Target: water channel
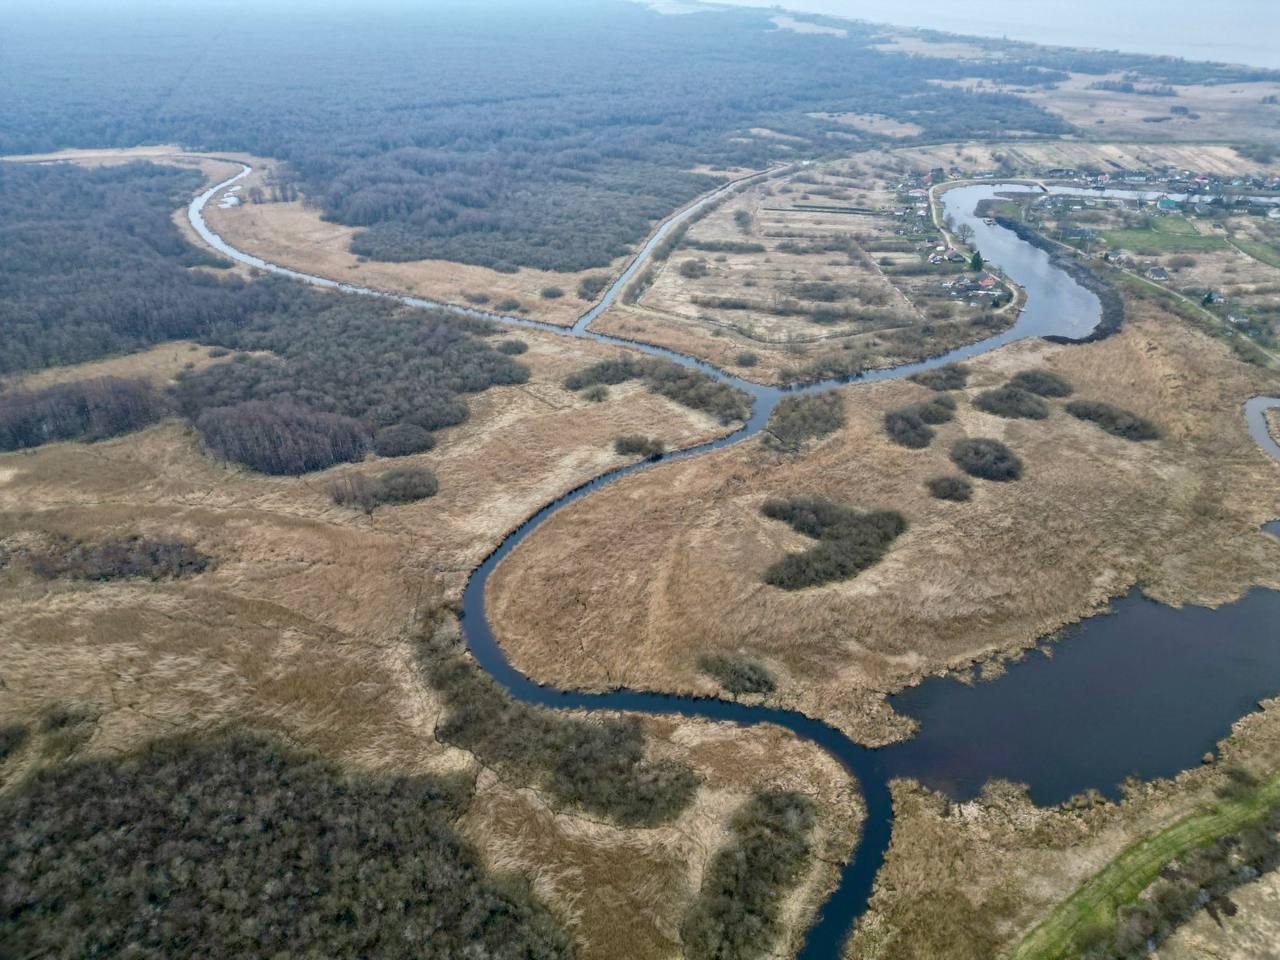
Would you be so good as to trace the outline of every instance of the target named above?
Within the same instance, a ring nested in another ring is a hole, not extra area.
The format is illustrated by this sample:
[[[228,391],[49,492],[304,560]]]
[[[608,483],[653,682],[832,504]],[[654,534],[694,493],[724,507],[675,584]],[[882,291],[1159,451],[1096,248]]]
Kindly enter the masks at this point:
[[[560,709],[602,710],[698,717],[750,726],[767,723],[782,726],[833,754],[860,782],[867,812],[863,835],[804,942],[799,960],[835,959],[853,923],[865,908],[890,839],[893,814],[888,782],[896,776],[913,776],[958,798],[973,796],[991,776],[1027,783],[1035,800],[1052,803],[1091,787],[1113,796],[1126,775],[1164,776],[1193,765],[1257,700],[1280,692],[1280,593],[1256,589],[1239,602],[1216,610],[1165,608],[1134,593],[1115,602],[1111,611],[1074,626],[1049,658],[1035,652],[996,682],[967,685],[952,679],[932,679],[893,698],[894,707],[921,722],[916,738],[879,750],[860,746],[836,729],[797,712],[720,700],[628,690],[589,694],[539,685],[510,665],[485,614],[485,588],[496,565],[553,514],[607,484],[642,469],[669,469],[668,464],[744,441],[764,428],[776,403],[788,393],[821,391],[845,384],[893,379],[978,355],[1025,337],[1087,338],[1100,319],[1098,298],[1053,264],[1048,254],[974,215],[978,202],[1024,185],[984,184],[956,188],[942,195],[947,214],[974,230],[974,245],[1028,295],[1025,308],[1009,330],[935,358],[843,380],[780,388],[751,383],[685,354],[592,331],[588,325],[613,302],[668,232],[734,186],[707,195],[660,225],[598,303],[569,328],[364,288],[294,271],[238,250],[210,229],[202,217],[206,204],[252,171],[244,165],[240,173],[206,190],[189,204],[189,222],[209,245],[234,260],[300,281],[341,291],[622,346],[701,370],[752,395],[751,419],[728,436],[666,455],[658,465],[645,462],[608,471],[546,505],[518,526],[472,573],[464,590],[462,624],[469,650],[481,667],[520,700]],[[1280,449],[1261,427],[1265,397],[1247,410],[1254,437],[1280,461]]]

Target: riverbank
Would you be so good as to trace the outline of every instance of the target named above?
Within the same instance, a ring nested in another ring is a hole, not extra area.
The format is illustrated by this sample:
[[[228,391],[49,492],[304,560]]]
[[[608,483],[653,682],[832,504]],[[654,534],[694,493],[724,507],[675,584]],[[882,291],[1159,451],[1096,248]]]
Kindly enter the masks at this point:
[[[1113,335],[1120,330],[1124,320],[1125,310],[1123,298],[1117,290],[1093,269],[1065,252],[1061,246],[1046,238],[1024,223],[1004,216],[998,216],[993,219],[997,225],[1011,231],[1021,240],[1047,253],[1053,266],[1072,277],[1077,283],[1095,295],[1101,304],[1101,316],[1095,330],[1082,340],[1068,341],[1063,338],[1052,335],[1045,337],[1052,342],[1095,342]]]

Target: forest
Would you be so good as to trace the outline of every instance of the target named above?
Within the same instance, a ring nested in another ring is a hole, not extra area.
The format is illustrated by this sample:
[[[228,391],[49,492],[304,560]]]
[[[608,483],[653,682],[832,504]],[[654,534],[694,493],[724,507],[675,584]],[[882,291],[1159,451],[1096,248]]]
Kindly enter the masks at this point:
[[[489,957],[499,960],[563,960],[574,955],[570,941],[546,909],[517,880],[494,877],[451,825],[470,802],[472,785],[465,777],[419,777],[345,773],[334,764],[262,733],[218,732],[158,742],[131,754],[44,766],[0,797],[0,936],[11,956],[178,958],[316,956],[432,958]],[[5,747],[20,751],[29,734],[7,731]]]
[[[141,163],[99,169],[0,162],[0,331],[0,376],[28,369],[74,363],[137,350],[162,341],[206,335],[215,323],[236,325],[256,310],[273,309],[287,293],[279,283],[249,283],[189,267],[219,265],[218,259],[186,242],[170,218],[172,211],[187,203],[202,181],[198,172]]]
[[[363,256],[394,260],[436,257],[509,269],[522,265],[573,271],[606,265],[646,233],[651,223],[717,182],[692,170],[700,164],[752,167],[831,149],[833,132],[844,150],[875,139],[809,113],[876,112],[917,124],[929,139],[1068,131],[1064,122],[1018,96],[939,88],[928,81],[980,78],[1036,87],[1064,77],[1030,64],[976,63],[887,53],[875,48],[875,28],[848,24],[848,37],[805,35],[774,28],[766,11],[737,10],[664,17],[636,3],[547,1],[536,6],[498,0],[485,4],[442,4],[358,17],[318,8],[301,17],[255,8],[252,29],[231,31],[212,49],[205,13],[159,13],[128,25],[105,9],[53,25],[15,15],[5,25],[9,40],[0,70],[8,104],[0,120],[0,156],[67,147],[175,143],[206,150],[241,150],[287,162],[289,178],[328,219],[360,228],[353,249]],[[796,140],[749,135],[758,127],[775,129]]]

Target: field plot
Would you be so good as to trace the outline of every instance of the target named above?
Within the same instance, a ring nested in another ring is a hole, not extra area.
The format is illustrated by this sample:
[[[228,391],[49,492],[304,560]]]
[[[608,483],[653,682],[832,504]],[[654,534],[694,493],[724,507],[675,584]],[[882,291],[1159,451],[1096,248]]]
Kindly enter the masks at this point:
[[[1017,343],[973,362],[968,387],[956,394],[954,421],[927,428],[924,450],[902,446],[885,436],[885,414],[929,399],[930,390],[902,381],[846,389],[846,425],[796,457],[777,456],[754,444],[634,476],[568,509],[502,564],[492,580],[490,605],[498,636],[525,672],[550,681],[712,692],[712,682],[697,669],[700,655],[732,654],[763,663],[777,676],[778,699],[836,723],[864,742],[881,742],[904,734],[903,722],[888,715],[881,697],[920,676],[1026,644],[1089,613],[1139,581],[1156,600],[1218,603],[1237,597],[1255,583],[1280,586],[1277,542],[1256,532],[1273,514],[1277,467],[1251,442],[1239,413],[1245,398],[1269,389],[1271,377],[1231,358],[1225,347],[1142,304],[1120,335],[1088,346]],[[761,515],[767,497],[820,496],[858,510],[901,510],[909,526],[881,562],[850,581],[786,592],[762,582],[770,565],[814,542]],[[1156,422],[1164,439],[1143,443],[1121,440],[1049,403],[1047,419],[1010,419],[977,410],[972,399],[1022,370],[1045,366],[1074,384],[1076,398],[1109,403]],[[971,502],[957,503],[931,497],[925,481],[956,472],[948,453],[964,437],[1002,440],[1025,466],[1018,482],[977,481]]]
[[[832,759],[777,730],[747,731],[657,719],[644,725],[653,755],[690,764],[703,782],[691,806],[671,823],[637,832],[558,808],[527,785],[479,771],[473,757],[433,736],[445,706],[422,678],[409,641],[415,619],[455,598],[467,571],[512,526],[546,500],[618,462],[614,437],[640,431],[674,448],[721,432],[718,422],[637,387],[621,385],[596,404],[562,388],[564,376],[615,351],[586,342],[528,333],[530,382],[476,395],[466,424],[445,430],[430,453],[289,478],[267,477],[218,463],[203,453],[193,432],[173,421],[98,444],[61,443],[0,457],[0,645],[6,650],[0,724],[22,722],[40,731],[41,717],[62,706],[78,717],[75,741],[40,733],[3,768],[6,780],[70,754],[76,758],[107,755],[182,731],[210,731],[231,723],[271,730],[357,770],[478,774],[477,793],[460,826],[495,869],[519,869],[578,942],[583,957],[679,956],[679,926],[733,812],[761,786],[802,790],[819,804],[819,824],[812,840],[818,858],[782,909],[786,937],[798,936],[835,878],[832,863],[852,848],[859,812],[856,793]],[[37,576],[27,559],[65,536],[86,544],[134,534],[189,543],[210,559],[206,572],[179,580],[90,582]],[[405,465],[428,465],[441,480],[438,495],[415,504],[380,508],[371,515],[332,503],[330,482],[355,472]],[[168,384],[176,364],[226,362],[169,343],[139,355],[57,370],[59,382],[109,372]]]
[[[1044,176],[1051,170],[1095,168],[1100,172],[1116,172],[1122,170],[1149,170],[1167,167],[1200,173],[1230,177],[1259,175],[1272,172],[1274,166],[1242,155],[1229,146],[1209,143],[1095,142],[1063,140],[995,143],[964,142],[923,147],[901,147],[894,154],[920,170],[942,168],[956,176],[993,175],[999,172],[1017,176]]]
[[[933,224],[923,180],[906,181],[906,166],[878,155],[862,154],[847,161],[788,172],[749,187],[696,223],[628,298],[629,304],[608,312],[597,328],[683,348],[764,380],[785,382],[852,373],[918,359],[989,334],[1014,321],[1013,309],[999,310],[1013,295],[1006,286],[993,286],[985,297],[960,295],[951,285],[966,276],[968,253],[953,253],[953,262],[943,258],[950,248]]]

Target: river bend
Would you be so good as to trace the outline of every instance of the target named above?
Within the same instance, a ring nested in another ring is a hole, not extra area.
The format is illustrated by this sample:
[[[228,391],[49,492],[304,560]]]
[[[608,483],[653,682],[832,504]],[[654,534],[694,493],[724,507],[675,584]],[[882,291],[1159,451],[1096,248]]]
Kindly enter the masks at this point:
[[[864,911],[889,843],[893,814],[888,781],[903,773],[937,782],[945,789],[967,793],[996,771],[971,754],[939,749],[927,733],[950,725],[930,717],[916,741],[881,749],[864,748],[831,726],[794,711],[722,700],[621,689],[599,694],[564,690],[536,683],[510,665],[485,614],[485,591],[490,575],[500,561],[558,511],[603,486],[638,470],[662,468],[646,461],[610,470],[547,504],[515,528],[471,573],[463,594],[462,627],[469,650],[481,667],[519,700],[558,709],[603,710],[704,718],[747,726],[775,723],[830,752],[860,783],[867,812],[862,838],[841,872],[839,882],[806,935],[798,960],[835,959],[855,919]],[[1024,337],[1047,336],[1077,341],[1088,337],[1101,318],[1098,299],[1050,261],[1049,256],[1000,227],[985,223],[973,213],[978,202],[1017,185],[989,184],[958,187],[942,195],[947,214],[973,228],[975,245],[1027,293],[1027,302],[1015,324],[1003,332],[931,359],[853,377],[784,388],[757,384],[732,375],[704,361],[661,347],[622,339],[591,330],[589,325],[615,301],[657,247],[677,226],[736,186],[729,183],[695,202],[659,225],[599,301],[570,328],[372,289],[292,270],[236,249],[206,224],[202,212],[211,199],[252,172],[243,164],[240,172],[204,191],[189,204],[189,222],[207,244],[233,260],[295,280],[356,295],[391,299],[408,305],[626,347],[702,371],[751,395],[753,404],[749,420],[725,437],[665,455],[661,462],[691,458],[751,438],[764,428],[777,402],[788,393],[813,393],[850,383],[888,380],[976,356]],[[1094,786],[1113,788],[1114,782],[1094,783],[1100,771],[1081,769],[1055,781],[1052,794]],[[1280,460],[1280,451],[1263,425],[1253,436]],[[1261,616],[1280,618],[1280,603],[1264,599]],[[1262,405],[1248,411],[1251,430],[1262,421]],[[997,704],[987,722],[1001,714]],[[994,690],[1001,683],[979,685]],[[1028,772],[1016,766],[1010,773]]]

